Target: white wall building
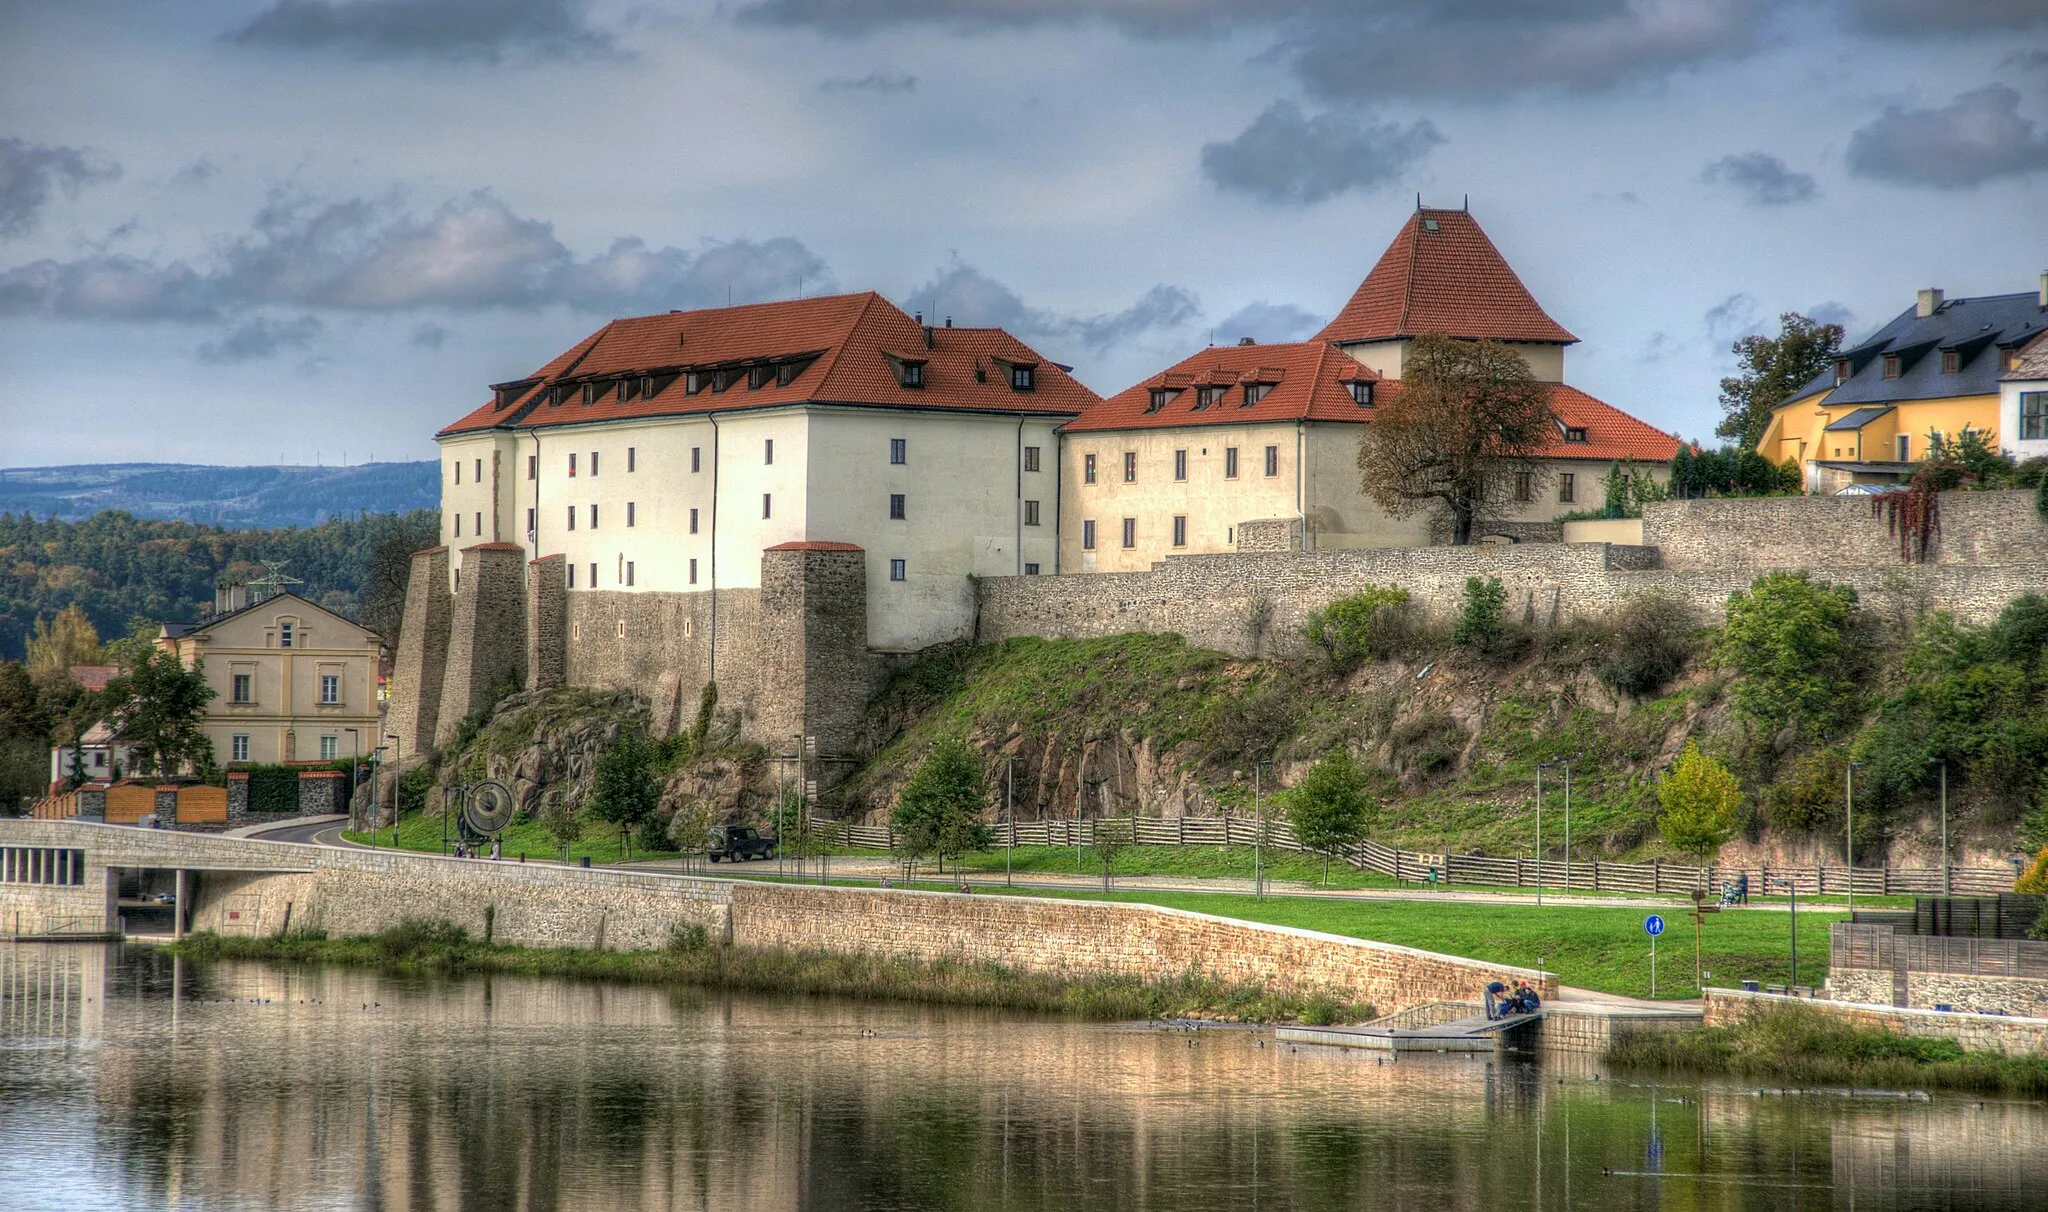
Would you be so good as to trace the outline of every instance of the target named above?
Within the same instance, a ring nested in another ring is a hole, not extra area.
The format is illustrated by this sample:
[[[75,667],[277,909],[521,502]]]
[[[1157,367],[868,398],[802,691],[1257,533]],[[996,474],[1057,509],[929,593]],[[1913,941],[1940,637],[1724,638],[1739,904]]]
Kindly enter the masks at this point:
[[[1999,433],[2004,436],[2003,446],[2018,459],[2048,457],[2048,333],[2044,333],[2019,351],[2014,366],[2002,376],[2000,383],[2000,416]],[[2048,307],[2048,275],[2043,275],[2042,306]]]

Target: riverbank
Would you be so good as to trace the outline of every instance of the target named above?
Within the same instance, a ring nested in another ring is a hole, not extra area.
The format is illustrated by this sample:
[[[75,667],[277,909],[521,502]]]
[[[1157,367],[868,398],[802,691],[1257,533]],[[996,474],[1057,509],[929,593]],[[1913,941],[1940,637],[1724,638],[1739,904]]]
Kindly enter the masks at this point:
[[[1951,1040],[1913,1037],[1848,1026],[1806,1006],[1777,1007],[1734,1026],[1699,1028],[1621,1038],[1604,1056],[1617,1069],[1755,1078],[1775,1086],[1898,1087],[1988,1091],[2039,1098],[2048,1096],[2048,1055],[2014,1056],[1967,1052]]]
[[[606,951],[578,948],[532,948],[485,942],[446,920],[411,919],[380,933],[338,939],[311,931],[272,937],[228,937],[202,932],[170,946],[173,953],[196,959],[251,959],[286,964],[343,964],[403,972],[490,973],[692,986],[740,991],[944,1004],[1030,1011],[1101,1021],[1186,1018],[1233,1022],[1298,1022],[1314,1026],[1372,1018],[1373,1008],[1325,990],[1278,991],[1262,985],[1228,983],[1194,972],[1159,981],[1121,974],[1051,973],[993,963],[714,944],[702,927],[677,927],[664,950]]]

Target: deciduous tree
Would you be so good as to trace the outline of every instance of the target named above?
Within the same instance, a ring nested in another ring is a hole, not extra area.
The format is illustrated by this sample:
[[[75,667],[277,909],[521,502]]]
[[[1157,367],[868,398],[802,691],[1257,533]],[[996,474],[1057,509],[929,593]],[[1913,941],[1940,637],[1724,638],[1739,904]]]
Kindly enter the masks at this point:
[[[629,849],[631,831],[652,817],[660,802],[662,784],[652,771],[652,756],[646,743],[637,734],[627,731],[601,757],[595,770],[589,807],[594,816],[621,829],[622,849]]]
[[[1440,508],[1449,515],[1453,543],[1470,544],[1477,527],[1514,509],[1518,476],[1539,487],[1547,475],[1536,455],[1554,435],[1558,420],[1550,405],[1548,388],[1533,377],[1526,362],[1509,347],[1486,341],[1468,342],[1430,333],[1413,340],[1404,356],[1404,375],[1398,390],[1385,393],[1364,434],[1357,460],[1366,494],[1393,518],[1407,517],[1425,509]]]
[[[1699,751],[1697,744],[1688,740],[1673,771],[1658,785],[1659,829],[1666,842],[1677,849],[1696,855],[1704,867],[1709,855],[1732,837],[1739,825],[1741,793],[1738,781],[1722,764]]]
[[[118,734],[131,747],[136,772],[171,775],[184,763],[206,768],[214,759],[211,743],[202,728],[207,703],[217,694],[204,680],[202,662],[187,670],[176,653],[157,648],[109,684],[108,693]]]
[[[936,854],[941,860],[988,847],[989,833],[978,817],[987,804],[987,788],[980,765],[963,741],[948,736],[937,741],[900,792],[892,818],[899,851],[912,858]]]
[[[1318,762],[1284,797],[1286,814],[1297,840],[1325,856],[1325,881],[1327,885],[1331,857],[1336,850],[1365,838],[1377,806],[1366,792],[1364,776],[1347,750],[1339,747]]]
[[[1741,374],[1721,379],[1719,399],[1725,414],[1715,433],[1734,440],[1753,449],[1768,427],[1772,410],[1799,388],[1832,366],[1840,352],[1844,331],[1840,325],[1821,323],[1795,311],[1780,314],[1780,333],[1776,338],[1753,333],[1738,340],[1731,347],[1741,366]]]

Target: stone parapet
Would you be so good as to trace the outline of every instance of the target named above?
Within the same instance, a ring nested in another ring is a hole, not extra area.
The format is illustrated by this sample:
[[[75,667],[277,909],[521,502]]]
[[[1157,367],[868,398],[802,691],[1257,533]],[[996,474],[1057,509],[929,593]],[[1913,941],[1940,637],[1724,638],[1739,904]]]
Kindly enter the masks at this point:
[[[322,816],[339,814],[346,811],[343,793],[347,777],[339,770],[309,770],[298,772],[298,816]]]
[[[1734,1026],[1783,1006],[1805,1006],[1854,1027],[1908,1036],[1951,1039],[1967,1050],[2000,1053],[2007,1055],[2048,1054],[2048,1019],[1973,1013],[1935,1011],[1831,999],[1821,1000],[1709,987],[1703,998],[1704,1020],[1706,1026]]]
[[[1302,550],[1303,524],[1299,517],[1240,521],[1235,528],[1235,549],[1241,553],[1293,552]]]
[[[1799,496],[1756,499],[1675,500],[1644,505],[1642,543],[1661,549],[1666,567],[1678,570],[1883,567],[1900,565],[1900,542],[1868,497]],[[1951,492],[1940,495],[1940,532],[1929,551],[1930,561],[1946,567],[2039,564],[2048,559],[2048,520],[2037,515],[2032,492],[2014,490],[1993,492]]]

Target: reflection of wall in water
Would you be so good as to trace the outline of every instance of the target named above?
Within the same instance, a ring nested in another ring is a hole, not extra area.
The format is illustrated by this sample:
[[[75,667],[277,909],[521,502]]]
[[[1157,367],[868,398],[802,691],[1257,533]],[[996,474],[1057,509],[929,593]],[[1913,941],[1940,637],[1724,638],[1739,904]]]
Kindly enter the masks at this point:
[[[113,944],[0,944],[0,1037],[96,1038],[103,1030],[110,969],[109,952]]]
[[[2042,1198],[2042,1185],[2048,1173],[2048,1132],[2044,1132],[2042,1111],[2039,1105],[1950,1097],[1938,1111],[1926,1103],[1846,1109],[1835,1117],[1833,1158],[1838,1194],[1851,1188],[1867,1192],[1895,1189],[1902,1192],[1962,1191],[1980,1196],[1976,1206],[2025,1206]]]

